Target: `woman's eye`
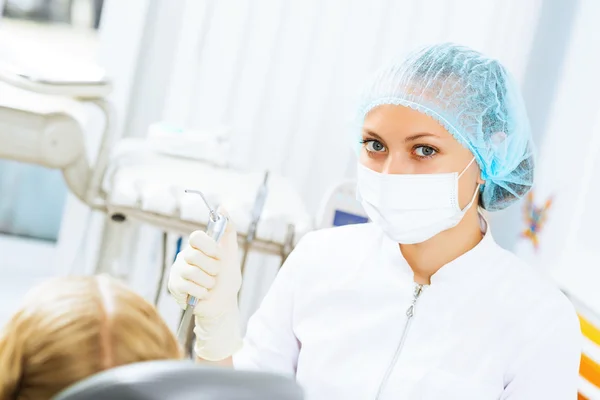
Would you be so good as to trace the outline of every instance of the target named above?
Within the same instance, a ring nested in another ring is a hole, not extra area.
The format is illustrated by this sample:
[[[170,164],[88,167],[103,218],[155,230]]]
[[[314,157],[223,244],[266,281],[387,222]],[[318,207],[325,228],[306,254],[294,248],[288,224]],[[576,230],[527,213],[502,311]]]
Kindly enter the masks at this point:
[[[380,142],[376,140],[371,140],[366,142],[366,147],[367,151],[372,152],[381,152],[385,151],[385,146]]]
[[[430,157],[437,153],[437,152],[434,148],[427,146],[420,146],[416,148],[415,149],[415,154],[420,157]]]

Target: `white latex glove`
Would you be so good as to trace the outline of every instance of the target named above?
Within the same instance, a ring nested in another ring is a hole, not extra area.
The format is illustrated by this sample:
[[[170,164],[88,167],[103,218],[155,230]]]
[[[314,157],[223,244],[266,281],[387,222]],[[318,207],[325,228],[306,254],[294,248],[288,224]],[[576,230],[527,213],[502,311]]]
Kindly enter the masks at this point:
[[[188,295],[195,296],[199,300],[194,310],[195,324],[194,332],[196,336],[195,351],[197,356],[208,361],[219,361],[227,358],[241,348],[242,343],[237,296],[240,288],[242,279],[238,252],[237,233],[230,220],[226,230],[218,244],[203,231],[196,231],[191,234],[188,245],[181,251],[171,269],[168,282],[168,289],[181,307],[185,309]],[[218,210],[221,214],[226,215],[223,210]]]

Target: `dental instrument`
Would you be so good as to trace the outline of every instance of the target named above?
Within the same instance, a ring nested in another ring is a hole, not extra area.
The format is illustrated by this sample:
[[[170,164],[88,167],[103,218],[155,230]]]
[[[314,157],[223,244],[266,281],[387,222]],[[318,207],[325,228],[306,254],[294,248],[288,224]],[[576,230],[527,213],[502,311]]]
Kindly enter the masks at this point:
[[[190,332],[193,325],[193,310],[199,300],[190,295],[187,300],[187,306],[183,313],[177,334],[178,342],[182,345],[187,356],[191,358],[193,356],[192,345],[192,339],[193,335]],[[186,189],[184,193],[196,194],[200,196],[209,210],[209,221],[206,232],[208,236],[215,240],[217,242],[220,240],[226,229],[228,221],[226,217],[222,215],[212,208],[202,192],[197,190],[192,190]]]
[[[241,264],[241,271],[243,276],[245,268],[248,252],[249,254],[250,247],[256,235],[257,226],[263,211],[268,192],[267,183],[269,176],[268,170],[265,174],[262,185],[259,188],[255,200],[251,216],[251,222],[249,226],[245,240],[243,254]]]

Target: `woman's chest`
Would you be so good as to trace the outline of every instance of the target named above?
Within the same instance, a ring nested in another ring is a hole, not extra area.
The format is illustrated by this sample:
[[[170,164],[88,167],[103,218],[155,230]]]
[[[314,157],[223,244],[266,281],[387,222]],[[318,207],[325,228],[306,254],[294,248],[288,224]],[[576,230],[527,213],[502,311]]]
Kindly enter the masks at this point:
[[[503,389],[503,375],[511,349],[510,340],[502,335],[502,324],[498,319],[456,299],[450,299],[442,293],[425,293],[417,301],[412,315],[406,314],[414,299],[410,289],[389,293],[383,290],[366,298],[355,289],[348,287],[320,300],[320,305],[296,320],[294,329],[302,347],[298,361],[297,379],[307,390],[308,399],[376,399],[379,392],[380,399],[499,399]]]

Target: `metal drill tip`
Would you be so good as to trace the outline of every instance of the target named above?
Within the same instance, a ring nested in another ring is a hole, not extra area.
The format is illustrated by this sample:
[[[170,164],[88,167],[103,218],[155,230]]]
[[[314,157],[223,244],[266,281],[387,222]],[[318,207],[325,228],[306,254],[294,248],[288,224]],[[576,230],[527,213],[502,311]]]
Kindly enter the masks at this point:
[[[214,210],[206,199],[204,195],[201,191],[190,189],[186,189],[185,192],[186,193],[196,194],[200,196],[209,210],[209,214],[210,218],[213,222],[215,222],[219,219],[218,215],[215,210]]]

